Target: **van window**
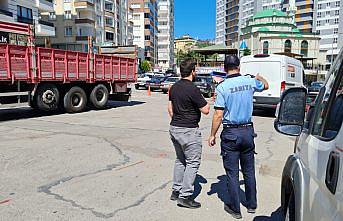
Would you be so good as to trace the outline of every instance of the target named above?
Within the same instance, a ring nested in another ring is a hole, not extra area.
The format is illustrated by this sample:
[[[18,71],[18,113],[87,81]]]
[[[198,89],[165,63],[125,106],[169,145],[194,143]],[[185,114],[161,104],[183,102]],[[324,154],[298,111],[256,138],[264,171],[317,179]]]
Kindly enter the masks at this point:
[[[343,68],[341,67],[342,61],[342,53],[341,53],[332,69],[329,77],[325,86],[321,88],[319,93],[317,102],[316,106],[316,110],[312,134],[326,139],[332,139],[337,135],[342,124],[343,116],[343,85],[342,72]]]

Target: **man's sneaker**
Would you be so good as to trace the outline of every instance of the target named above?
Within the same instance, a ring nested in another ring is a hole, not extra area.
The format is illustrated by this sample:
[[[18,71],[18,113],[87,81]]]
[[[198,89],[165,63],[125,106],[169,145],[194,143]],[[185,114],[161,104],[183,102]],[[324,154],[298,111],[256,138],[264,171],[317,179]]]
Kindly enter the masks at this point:
[[[200,208],[201,206],[201,204],[200,203],[195,201],[195,200],[190,198],[190,197],[186,198],[178,198],[177,203],[178,206],[192,209]]]
[[[254,209],[248,208],[247,211],[249,213],[253,213],[251,214],[256,213],[256,209]]]
[[[232,216],[233,218],[238,219],[242,219],[242,217],[241,213],[235,212],[227,205],[225,203],[224,208],[224,210]]]
[[[170,200],[175,201],[177,200],[179,196],[179,192],[175,191],[173,191],[170,197]]]

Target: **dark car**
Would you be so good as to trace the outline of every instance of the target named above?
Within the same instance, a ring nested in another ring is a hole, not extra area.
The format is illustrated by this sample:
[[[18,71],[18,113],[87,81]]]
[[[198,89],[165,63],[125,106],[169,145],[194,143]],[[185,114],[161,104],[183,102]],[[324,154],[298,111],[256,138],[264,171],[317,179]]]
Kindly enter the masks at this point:
[[[150,90],[160,90],[161,88],[162,82],[167,78],[165,77],[159,76],[155,76],[150,79],[152,80],[148,80],[146,83],[146,86],[148,89],[150,85]]]
[[[211,76],[197,76],[194,83],[200,90],[204,95],[205,97],[210,98],[214,94],[215,90],[215,85],[213,80]]]
[[[311,93],[318,93],[322,86],[323,86],[323,82],[312,82],[309,88],[308,87],[308,92]]]

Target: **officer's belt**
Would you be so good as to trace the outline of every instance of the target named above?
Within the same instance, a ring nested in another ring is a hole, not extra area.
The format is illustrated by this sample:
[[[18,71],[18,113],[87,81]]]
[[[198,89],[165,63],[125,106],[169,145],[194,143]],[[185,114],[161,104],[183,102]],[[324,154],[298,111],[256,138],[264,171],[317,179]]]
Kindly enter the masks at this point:
[[[226,128],[241,128],[253,126],[253,123],[247,123],[245,124],[223,124],[223,127]]]

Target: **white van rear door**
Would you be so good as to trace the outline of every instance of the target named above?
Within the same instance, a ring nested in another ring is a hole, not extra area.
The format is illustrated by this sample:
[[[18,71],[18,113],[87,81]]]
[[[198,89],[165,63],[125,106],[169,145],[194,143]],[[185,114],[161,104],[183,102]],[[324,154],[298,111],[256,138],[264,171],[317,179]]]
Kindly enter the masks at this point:
[[[255,75],[258,73],[261,75],[268,81],[269,85],[269,89],[260,93],[256,93],[255,96],[258,97],[258,96],[265,97],[275,97],[280,98],[281,91],[282,73],[282,66],[280,61],[268,61],[264,60],[266,61],[251,61],[243,62],[241,65],[241,74],[244,75],[248,74]]]

